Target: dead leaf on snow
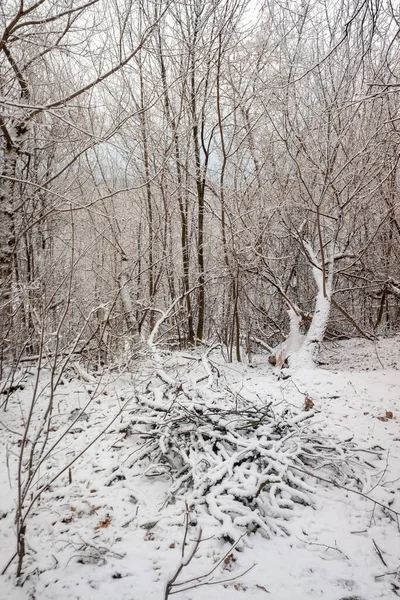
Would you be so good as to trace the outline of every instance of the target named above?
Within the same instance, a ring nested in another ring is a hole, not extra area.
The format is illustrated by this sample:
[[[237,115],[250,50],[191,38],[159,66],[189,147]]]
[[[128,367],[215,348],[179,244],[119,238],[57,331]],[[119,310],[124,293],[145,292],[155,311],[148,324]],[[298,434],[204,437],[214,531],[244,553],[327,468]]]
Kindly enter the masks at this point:
[[[314,403],[311,397],[307,396],[306,395],[303,409],[304,411],[308,411],[310,410],[314,407]]]
[[[68,524],[72,522],[73,518],[72,514],[71,516],[63,518],[61,521],[61,523],[66,524]]]
[[[383,422],[387,422],[389,420],[393,419],[393,412],[391,411],[386,411],[385,414],[385,416],[381,416],[375,417],[379,420]]]
[[[247,589],[248,588],[241,583],[235,583],[233,586],[236,591],[246,591]]]
[[[96,530],[94,531],[98,531],[103,528],[107,528],[111,523],[111,519],[109,515],[107,515],[105,519],[98,524],[94,529]]]
[[[270,593],[264,586],[256,584],[256,586],[257,588],[262,590],[266,592],[266,593]]]

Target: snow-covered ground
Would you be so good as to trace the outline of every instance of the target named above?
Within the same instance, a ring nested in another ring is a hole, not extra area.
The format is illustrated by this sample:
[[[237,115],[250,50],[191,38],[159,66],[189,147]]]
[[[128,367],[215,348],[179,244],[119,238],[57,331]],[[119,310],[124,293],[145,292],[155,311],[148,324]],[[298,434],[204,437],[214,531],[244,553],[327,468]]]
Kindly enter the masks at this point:
[[[400,525],[396,514],[400,512],[400,337],[372,343],[356,339],[327,345],[320,356],[323,366],[315,370],[278,371],[270,366],[265,355],[255,355],[251,364],[225,364],[220,354],[214,352],[212,362],[219,373],[222,386],[245,396],[257,395],[260,402],[302,410],[308,397],[314,405],[313,425],[329,440],[351,441],[364,459],[357,468],[367,497],[308,476],[306,480],[314,489],[311,506],[296,504],[288,523],[289,535],[279,534],[267,539],[257,532],[241,540],[238,550],[230,550],[230,544],[216,536],[209,519],[189,526],[184,557],[188,557],[200,525],[203,529],[202,540],[191,562],[181,572],[177,581],[190,581],[177,597],[183,600],[231,600],[244,598],[283,600],[372,600],[393,598],[400,594]],[[136,373],[110,374],[102,378],[79,378],[76,368],[65,375],[55,394],[48,446],[63,437],[41,466],[37,476],[38,483],[48,482],[104,431],[96,442],[45,490],[27,518],[26,553],[20,587],[15,587],[15,560],[0,581],[0,598],[50,600],[129,600],[164,599],[166,583],[180,565],[185,513],[177,507],[164,505],[172,477],[164,470],[136,464],[130,468],[138,446],[129,428],[139,386],[157,384],[148,363]],[[18,388],[10,397],[7,412],[0,412],[0,568],[6,565],[15,551],[16,477],[20,443],[35,380],[35,368],[31,365],[22,390]],[[189,352],[169,358],[169,373],[181,376],[185,369],[199,377],[206,374],[200,361],[190,360]],[[86,413],[76,420],[78,413],[90,400]],[[210,576],[199,581],[195,579],[215,569]],[[392,509],[381,508],[371,498]],[[340,481],[341,465],[334,481]],[[314,473],[325,477],[326,469]],[[37,405],[46,397],[46,387]],[[34,438],[35,424],[29,434]]]

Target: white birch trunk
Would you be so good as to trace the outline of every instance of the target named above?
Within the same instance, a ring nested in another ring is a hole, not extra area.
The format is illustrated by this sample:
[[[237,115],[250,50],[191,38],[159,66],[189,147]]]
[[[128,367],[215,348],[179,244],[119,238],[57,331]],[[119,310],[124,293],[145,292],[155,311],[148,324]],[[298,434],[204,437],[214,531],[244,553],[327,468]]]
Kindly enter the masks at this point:
[[[297,352],[292,355],[290,359],[290,366],[295,368],[304,367],[313,368],[315,365],[315,361],[325,334],[329,318],[331,306],[331,299],[334,265],[334,240],[333,238],[330,249],[329,262],[327,266],[327,273],[325,276],[325,287],[323,282],[324,273],[320,265],[313,249],[309,243],[303,242],[312,262],[313,275],[318,289],[314,314],[310,326],[303,343]]]
[[[288,338],[276,348],[275,353],[277,366],[282,367],[285,362],[289,357],[297,352],[302,346],[304,342],[304,335],[302,335],[300,330],[301,316],[298,315],[292,307],[289,307],[288,312],[290,323],[290,332]]]

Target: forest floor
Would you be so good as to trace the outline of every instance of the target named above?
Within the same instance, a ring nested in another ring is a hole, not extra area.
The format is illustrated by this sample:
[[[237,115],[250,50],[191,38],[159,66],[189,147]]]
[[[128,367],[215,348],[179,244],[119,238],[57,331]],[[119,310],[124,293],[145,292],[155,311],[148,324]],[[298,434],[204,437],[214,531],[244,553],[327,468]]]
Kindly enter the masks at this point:
[[[320,356],[322,366],[317,369],[279,372],[268,364],[266,355],[254,355],[251,366],[242,363],[226,364],[220,354],[212,357],[225,386],[242,394],[256,394],[262,401],[304,409],[306,396],[313,401],[313,422],[328,439],[348,441],[367,452],[363,478],[362,495],[307,476],[307,482],[314,487],[311,506],[296,504],[288,523],[289,535],[279,534],[267,539],[256,532],[242,540],[239,550],[230,551],[230,544],[214,535],[209,522],[203,523],[203,539],[191,563],[180,572],[177,582],[200,577],[217,568],[207,578],[190,582],[185,587],[197,586],[175,595],[183,600],[269,600],[374,600],[400,597],[400,530],[396,512],[400,514],[400,336],[375,343],[353,340],[327,344]],[[164,600],[166,584],[180,564],[184,527],[184,505],[179,518],[172,520],[172,508],[165,506],[165,497],[171,482],[170,474],[147,467],[127,467],[138,443],[129,435],[130,411],[135,402],[135,391],[143,382],[144,373],[114,373],[101,381],[95,376],[79,377],[76,370],[65,376],[54,397],[55,407],[48,440],[62,439],[38,472],[39,481],[50,480],[105,429],[105,433],[68,469],[45,490],[27,518],[26,555],[19,588],[15,586],[15,560],[0,579],[0,598],[11,600]],[[6,565],[15,551],[16,474],[21,437],[34,384],[35,367],[30,367],[23,386],[11,395],[6,412],[0,413],[0,568]],[[175,353],[171,369],[201,371],[201,366],[186,353]],[[196,534],[196,527],[189,527],[185,557]],[[75,422],[75,417],[91,397],[87,411]],[[148,366],[148,385],[155,379]],[[391,508],[392,512],[373,502],[371,498]],[[73,425],[62,438],[67,423]]]

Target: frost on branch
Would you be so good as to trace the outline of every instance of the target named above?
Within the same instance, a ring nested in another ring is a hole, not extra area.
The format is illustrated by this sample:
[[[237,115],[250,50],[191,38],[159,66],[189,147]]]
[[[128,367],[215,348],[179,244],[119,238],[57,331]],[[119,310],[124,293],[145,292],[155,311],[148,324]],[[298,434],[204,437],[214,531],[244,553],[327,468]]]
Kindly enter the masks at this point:
[[[346,449],[325,441],[311,428],[312,414],[288,407],[275,414],[272,404],[266,405],[256,397],[252,399],[210,386],[200,388],[190,381],[177,381],[159,371],[164,383],[138,395],[138,406],[135,410],[132,424],[142,443],[132,456],[130,466],[137,462],[147,462],[149,474],[168,473],[171,481],[166,504],[176,504],[181,514],[182,502],[187,501],[191,512],[203,517],[211,516],[219,535],[234,541],[241,534],[258,530],[267,537],[280,531],[288,532],[287,522],[296,503],[311,504],[313,489],[296,467],[307,470],[331,464],[340,465],[341,472],[346,478]]]

